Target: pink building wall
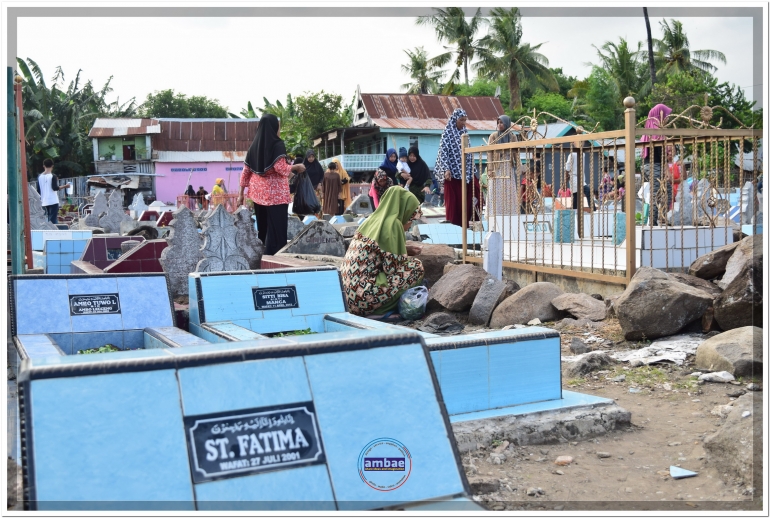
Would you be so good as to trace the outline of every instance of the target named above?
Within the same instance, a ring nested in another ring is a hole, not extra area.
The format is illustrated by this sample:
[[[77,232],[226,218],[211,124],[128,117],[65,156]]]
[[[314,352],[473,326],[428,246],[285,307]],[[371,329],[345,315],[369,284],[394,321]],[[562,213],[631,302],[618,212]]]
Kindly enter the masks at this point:
[[[156,177],[156,199],[169,204],[176,204],[176,197],[184,194],[190,183],[196,192],[201,185],[210,193],[217,178],[223,178],[228,192],[237,193],[240,176],[243,166],[243,162],[205,162],[189,163],[155,162],[155,173],[162,176]],[[188,185],[188,175],[190,180]]]

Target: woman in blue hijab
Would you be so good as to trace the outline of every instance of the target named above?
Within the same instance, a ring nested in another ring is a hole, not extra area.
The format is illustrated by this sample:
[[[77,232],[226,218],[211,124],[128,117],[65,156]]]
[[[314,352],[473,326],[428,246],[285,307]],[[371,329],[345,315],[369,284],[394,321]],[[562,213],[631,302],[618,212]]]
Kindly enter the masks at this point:
[[[397,167],[398,160],[398,156],[397,152],[395,148],[388,148],[385,158],[379,168],[386,172],[387,176],[392,180],[394,185],[398,184],[397,179],[398,170]]]

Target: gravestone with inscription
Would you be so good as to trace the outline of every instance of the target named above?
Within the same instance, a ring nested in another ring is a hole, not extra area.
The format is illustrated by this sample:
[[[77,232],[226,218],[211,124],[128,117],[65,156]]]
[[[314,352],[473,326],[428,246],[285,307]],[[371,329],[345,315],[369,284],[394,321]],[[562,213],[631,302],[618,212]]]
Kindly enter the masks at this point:
[[[35,188],[31,186],[28,187],[29,193],[30,223],[31,230],[58,230],[58,227],[47,219],[46,214],[41,204],[41,199]]]
[[[356,196],[346,210],[351,212],[355,214],[362,215],[369,214],[373,212],[373,208],[371,198],[367,195],[361,194]]]
[[[336,229],[326,221],[314,221],[306,226],[294,239],[277,253],[328,255],[339,257],[344,257],[346,250],[344,244],[344,239]]]
[[[109,209],[106,198],[103,192],[99,191],[95,196],[93,205],[91,209],[91,213],[85,218],[85,222],[88,227],[100,227],[100,218],[107,213]]]
[[[258,237],[257,233],[254,227],[254,223],[251,212],[248,208],[242,206],[233,214],[235,221],[235,225],[237,229],[236,242],[240,250],[246,258],[249,265],[249,269],[260,269],[261,261],[265,248],[262,242]]]
[[[188,283],[188,275],[196,270],[197,265],[204,257],[201,251],[202,241],[192,213],[187,207],[183,207],[174,213],[174,220],[169,224],[171,234],[168,240],[169,246],[161,252],[160,262],[168,279],[169,288],[173,297],[184,296],[188,295],[189,290]]]
[[[228,213],[223,205],[218,205],[206,219],[203,224],[204,245],[202,251],[204,258],[198,263],[196,271],[201,272],[235,271],[250,270],[248,260],[239,248],[237,241],[238,230],[235,224],[233,216]]]
[[[108,209],[106,214],[99,219],[99,224],[107,233],[120,233],[120,228],[121,222],[131,220],[132,218],[126,214],[123,208],[123,192],[119,189],[115,189],[111,194],[108,201]]]

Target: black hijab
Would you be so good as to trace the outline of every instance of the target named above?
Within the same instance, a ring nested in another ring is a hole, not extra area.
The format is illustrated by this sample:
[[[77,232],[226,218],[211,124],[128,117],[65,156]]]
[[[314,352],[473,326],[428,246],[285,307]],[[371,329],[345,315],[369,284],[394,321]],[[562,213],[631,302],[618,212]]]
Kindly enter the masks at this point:
[[[416,155],[416,161],[414,162],[409,161],[408,163],[410,170],[410,174],[412,178],[412,184],[420,187],[424,186],[427,181],[431,179],[430,171],[428,166],[424,160],[420,156],[418,147],[410,147],[408,153]]]
[[[286,156],[286,150],[284,142],[278,136],[279,122],[277,117],[272,114],[264,114],[260,120],[257,132],[246,156],[245,163],[251,170],[258,174],[262,174],[273,166],[278,159]]]
[[[188,187],[185,193],[185,195],[190,196],[195,196],[195,192],[193,189],[192,185],[188,185]]]
[[[310,180],[314,188],[318,186],[323,180],[325,172],[323,168],[320,164],[314,150],[310,148],[306,153],[303,163],[305,167],[305,172]],[[307,160],[311,155],[316,156],[315,160],[311,163]]]

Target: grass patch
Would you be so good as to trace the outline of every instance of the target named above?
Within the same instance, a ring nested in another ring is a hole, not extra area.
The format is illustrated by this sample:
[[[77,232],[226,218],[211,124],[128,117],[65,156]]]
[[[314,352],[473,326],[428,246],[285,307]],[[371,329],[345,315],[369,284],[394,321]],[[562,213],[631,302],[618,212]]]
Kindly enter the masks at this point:
[[[578,387],[584,385],[587,381],[586,379],[582,378],[575,378],[567,381],[567,386],[574,387]]]
[[[318,334],[309,328],[306,329],[301,330],[273,333],[265,334],[265,336],[270,337],[281,337],[290,336],[305,335]]]
[[[122,350],[111,344],[107,344],[101,347],[88,349],[79,350],[76,354],[97,354],[101,353],[118,352]]]
[[[626,374],[626,382],[629,384],[635,384],[639,386],[651,387],[668,381],[668,374],[660,368],[648,366],[643,366],[623,372]]]
[[[689,392],[692,391],[697,391],[699,386],[696,378],[687,379],[674,383],[673,386],[675,389],[679,389],[684,390]]]

